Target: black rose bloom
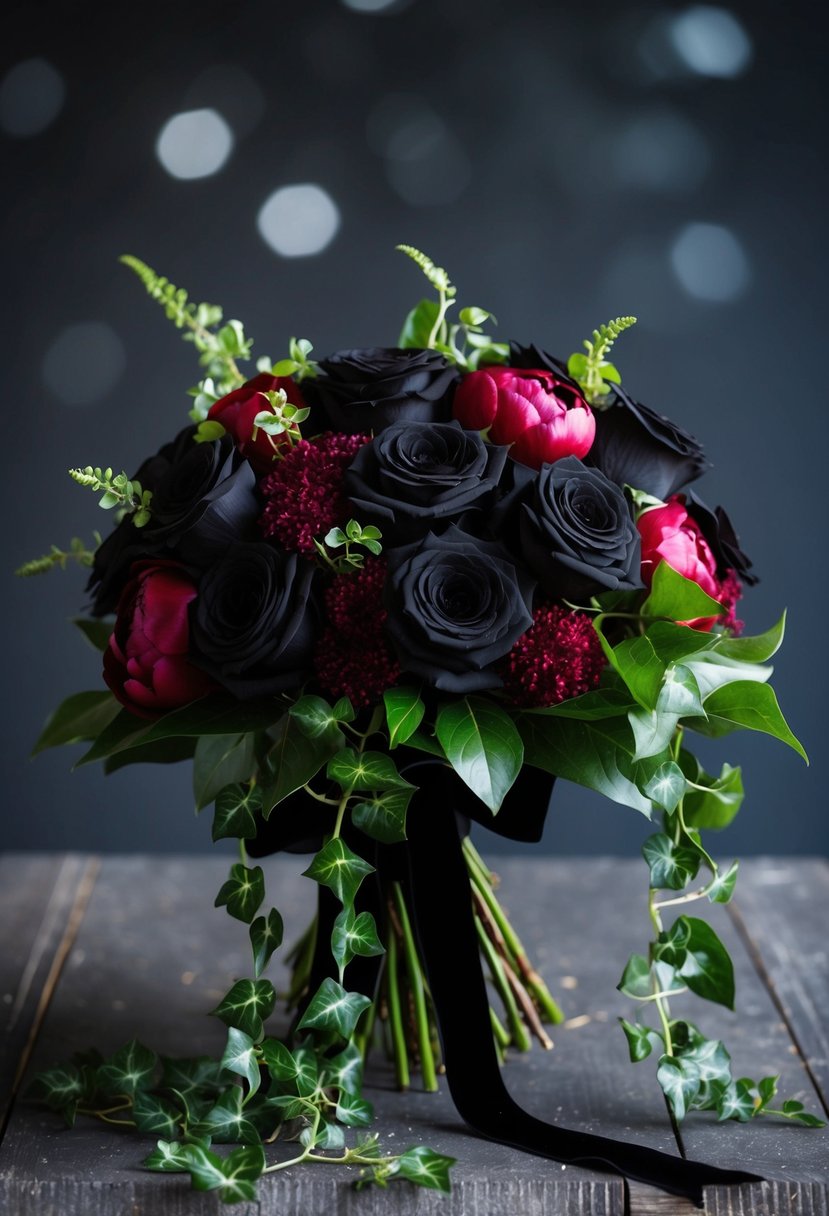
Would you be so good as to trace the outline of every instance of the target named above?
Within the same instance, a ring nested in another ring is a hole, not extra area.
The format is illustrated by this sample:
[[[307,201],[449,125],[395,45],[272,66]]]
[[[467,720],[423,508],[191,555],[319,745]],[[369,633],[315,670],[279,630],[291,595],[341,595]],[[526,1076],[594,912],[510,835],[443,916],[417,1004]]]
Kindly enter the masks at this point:
[[[478,432],[465,430],[456,422],[437,424],[405,422],[392,424],[359,450],[345,476],[345,490],[361,522],[377,523],[386,542],[402,543],[422,537],[428,531],[468,510],[488,506],[493,499],[507,456],[507,448],[485,444]]]
[[[733,570],[741,581],[748,585],[756,585],[759,580],[757,576],[751,573],[753,563],[743,551],[731,520],[721,505],[712,510],[690,490],[684,495],[686,510],[699,526],[715,558],[718,576],[722,579],[729,570]]]
[[[316,568],[296,554],[288,554],[265,543],[250,543],[233,546],[202,576],[198,595],[190,607],[192,660],[239,699],[271,695],[300,686],[309,676],[319,617],[312,595]]]
[[[587,460],[619,485],[628,485],[664,500],[703,473],[708,466],[700,443],[685,430],[648,407],[634,400],[617,385],[609,397],[610,404],[595,411],[596,423],[596,436]]]
[[[331,429],[348,434],[367,431],[377,432],[398,421],[434,422],[450,420],[451,398],[458,376],[455,368],[439,353],[429,349],[369,348],[337,352],[319,363],[319,376],[303,380],[302,391],[309,404],[321,410],[326,416]]]
[[[517,521],[518,549],[548,596],[579,602],[608,590],[627,590],[641,587],[640,566],[640,539],[629,502],[620,488],[600,472],[571,456],[543,466],[538,474],[519,471],[509,511],[500,519],[500,530],[510,532],[510,522]]]
[[[133,561],[150,557],[173,558],[199,569],[206,567],[232,543],[256,534],[255,523],[261,509],[255,494],[255,475],[245,460],[236,453],[232,439],[228,435],[209,443],[194,442],[195,426],[185,428],[178,436],[142,465],[134,478],[153,493],[150,522],[138,530],[127,516],[97,549],[87,590],[93,591],[92,614],[98,616],[115,610]]]
[[[516,639],[532,625],[531,605],[535,583],[500,544],[473,538],[453,525],[440,535],[429,534],[420,541],[385,552],[388,564],[384,598],[388,614],[385,626],[404,670],[422,677],[428,684],[448,692],[464,692],[499,687],[503,683],[491,666],[508,653]]]

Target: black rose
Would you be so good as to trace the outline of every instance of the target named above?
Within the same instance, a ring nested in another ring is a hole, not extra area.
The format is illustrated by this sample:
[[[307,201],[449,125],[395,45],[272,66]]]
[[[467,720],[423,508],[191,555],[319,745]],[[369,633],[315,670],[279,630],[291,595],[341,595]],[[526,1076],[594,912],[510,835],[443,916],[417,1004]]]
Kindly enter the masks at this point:
[[[194,662],[238,698],[244,699],[298,688],[309,675],[319,616],[312,598],[315,566],[295,554],[288,554],[265,543],[248,543],[232,547],[202,576],[197,597],[190,607],[191,644]]]
[[[608,398],[594,408],[596,436],[585,462],[598,468],[620,486],[629,485],[663,500],[702,474],[708,465],[700,443],[684,429],[650,408],[634,400],[619,386],[614,386]],[[558,375],[567,374],[566,366],[554,357],[534,346],[524,346],[510,342],[510,367],[545,369]]]
[[[384,599],[388,613],[386,625],[403,669],[422,677],[429,684],[444,691],[463,692],[499,687],[503,683],[492,667],[532,624],[531,605],[535,581],[517,565],[501,545],[471,537],[453,525],[439,536],[430,533],[419,542],[386,551],[388,568]]]
[[[588,467],[573,456],[543,466],[538,474],[527,477],[521,471],[516,497],[520,552],[548,596],[583,602],[592,595],[608,590],[641,588],[640,565],[640,539],[629,503],[621,489],[597,469]]]
[[[463,430],[458,422],[439,424],[403,422],[386,427],[371,443],[360,448],[345,476],[345,490],[360,520],[379,524],[386,544],[391,540],[399,543],[417,539],[440,523],[450,521],[469,509],[485,507],[493,499],[507,456],[507,448],[484,443],[478,432]]]
[[[756,585],[759,580],[757,576],[751,573],[753,563],[741,549],[739,539],[728,515],[721,505],[712,510],[690,490],[684,495],[686,510],[699,526],[715,558],[718,576],[722,579],[729,570],[733,570],[742,582],[748,585]]]
[[[319,376],[303,381],[302,390],[307,401],[322,410],[332,430],[348,433],[371,431],[375,433],[398,421],[432,422],[450,420],[451,395],[458,378],[455,368],[439,353],[428,349],[368,348],[336,352],[319,363]]]

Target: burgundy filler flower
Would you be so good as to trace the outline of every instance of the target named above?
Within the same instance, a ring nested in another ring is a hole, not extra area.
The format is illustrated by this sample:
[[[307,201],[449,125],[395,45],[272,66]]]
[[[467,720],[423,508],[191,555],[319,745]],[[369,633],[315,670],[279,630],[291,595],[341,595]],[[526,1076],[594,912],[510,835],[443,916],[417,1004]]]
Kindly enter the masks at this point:
[[[209,410],[208,419],[219,422],[231,436],[237,449],[260,475],[267,473],[273,466],[279,445],[278,436],[274,441],[260,429],[253,437],[255,415],[270,408],[265,393],[282,391],[286,393],[288,403],[299,408],[305,408],[305,403],[299,388],[291,377],[276,377],[265,373],[261,373],[230,393],[216,401]]]
[[[548,706],[583,694],[597,687],[606,661],[601,645],[590,618],[585,614],[546,603],[533,610],[533,625],[517,640],[505,662],[503,673],[505,691],[514,705],[531,708]]]
[[[326,614],[330,623],[317,645],[314,661],[318,679],[323,689],[333,697],[347,696],[357,710],[373,704],[399,679],[400,666],[383,633],[383,626],[387,613],[382,601],[387,564],[384,559],[367,559],[363,570],[335,577],[325,593]]]
[[[584,457],[590,449],[595,436],[596,424],[592,410],[574,383],[544,370],[491,367],[466,375],[456,390],[452,413],[464,428],[489,431],[488,438],[493,443],[511,446],[510,457],[535,469],[569,455]]]
[[[216,687],[212,679],[189,661],[189,636],[188,607],[198,594],[196,585],[183,568],[174,563],[159,562],[136,565],[121,597],[115,627],[103,657],[105,681],[117,699],[135,715],[152,718],[200,698]]]
[[[347,521],[349,509],[343,490],[344,474],[358,449],[371,438],[363,433],[350,435],[328,432],[312,440],[301,440],[279,461],[274,469],[260,484],[260,489],[267,501],[260,523],[264,536],[276,538],[286,550],[314,554],[314,538]]]

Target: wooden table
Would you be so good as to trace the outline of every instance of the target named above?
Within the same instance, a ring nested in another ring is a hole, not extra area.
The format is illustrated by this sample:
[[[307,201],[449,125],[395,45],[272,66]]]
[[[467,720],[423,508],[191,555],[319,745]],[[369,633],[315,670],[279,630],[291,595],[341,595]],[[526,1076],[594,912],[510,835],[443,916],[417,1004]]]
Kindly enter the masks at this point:
[[[107,1054],[135,1036],[166,1055],[221,1051],[225,1028],[205,1013],[248,966],[245,927],[211,906],[229,859],[21,854],[0,858],[0,1023],[0,1091],[4,1116],[0,1149],[0,1212],[12,1216],[195,1216],[229,1210],[268,1216],[395,1216],[434,1213],[444,1216],[612,1216],[692,1212],[690,1205],[646,1187],[626,1188],[621,1178],[557,1164],[478,1140],[466,1131],[446,1094],[394,1093],[389,1069],[379,1060],[368,1078],[367,1095],[375,1103],[384,1143],[393,1149],[424,1142],[459,1159],[452,1196],[407,1187],[356,1193],[343,1167],[308,1167],[278,1175],[261,1184],[259,1204],[224,1210],[215,1195],[192,1192],[184,1176],[151,1174],[139,1167],[152,1142],[82,1118],[73,1131],[22,1096],[28,1075],[92,1044]],[[768,1118],[742,1126],[696,1112],[685,1121],[678,1145],[656,1085],[653,1059],[633,1067],[615,1017],[632,1011],[615,986],[629,952],[642,950],[648,935],[644,863],[608,858],[577,861],[514,857],[498,859],[502,899],[568,1015],[551,1054],[536,1049],[508,1063],[506,1081],[524,1107],[552,1121],[759,1173],[769,1180],[759,1186],[706,1191],[706,1211],[721,1216],[825,1216],[829,1211],[829,1135]],[[808,859],[755,859],[744,863],[734,905],[708,911],[736,961],[738,1017],[688,996],[682,1008],[711,1035],[723,1037],[732,1054],[735,1076],[781,1073],[781,1092],[820,1114],[829,1106],[829,975],[826,936],[829,925],[829,864]],[[287,916],[287,941],[302,929],[312,909],[314,890],[295,857],[265,861],[268,893]]]

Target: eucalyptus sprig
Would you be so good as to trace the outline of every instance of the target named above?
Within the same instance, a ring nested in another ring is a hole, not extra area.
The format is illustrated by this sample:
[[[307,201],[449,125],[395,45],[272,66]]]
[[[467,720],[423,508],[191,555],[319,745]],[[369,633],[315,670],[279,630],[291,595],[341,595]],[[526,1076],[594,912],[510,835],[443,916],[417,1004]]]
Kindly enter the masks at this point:
[[[382,532],[375,525],[361,526],[358,521],[351,519],[346,525],[344,530],[338,527],[331,528],[322,542],[314,541],[318,553],[327,567],[336,573],[344,573],[361,569],[364,565],[365,555],[355,551],[354,546],[361,546],[374,556],[379,556],[382,551]],[[345,550],[332,557],[329,551],[341,549]]]
[[[194,421],[202,421],[213,402],[244,383],[245,378],[236,361],[250,359],[253,340],[246,337],[242,323],[232,319],[222,325],[223,311],[219,305],[191,302],[185,289],[179,288],[132,255],[123,255],[119,260],[134,271],[144,285],[149,295],[161,304],[167,317],[180,329],[185,329],[184,339],[193,343],[199,353],[199,362],[207,374],[190,393],[197,399],[193,408],[197,413]]]
[[[45,573],[57,567],[65,570],[69,563],[73,562],[82,567],[91,567],[94,560],[95,551],[101,543],[101,535],[97,531],[93,535],[95,543],[95,549],[89,550],[81,538],[73,537],[67,550],[63,550],[53,544],[48,554],[24,563],[15,572],[16,576],[29,577]]]
[[[129,478],[124,471],[114,474],[112,468],[103,469],[96,467],[88,466],[82,469],[74,467],[68,471],[70,476],[77,484],[90,488],[96,492],[104,491],[98,504],[102,509],[109,510],[117,507],[121,515],[130,515],[133,523],[138,529],[145,526],[151,518],[152,491],[143,489],[139,481]]]
[[[594,330],[591,338],[583,341],[587,354],[576,352],[570,355],[567,366],[569,372],[582,388],[589,403],[593,405],[600,405],[602,400],[610,391],[610,383],[621,383],[621,377],[616,367],[605,358],[619,335],[636,323],[637,318],[632,316],[622,316],[614,319]]]
[[[482,308],[468,307],[460,309],[458,324],[450,324],[446,316],[456,302],[457,289],[452,283],[445,269],[437,266],[428,256],[410,245],[397,245],[397,249],[411,258],[420,268],[437,293],[437,300],[424,299],[407,315],[399,341],[401,348],[435,349],[456,365],[468,371],[474,370],[482,363],[494,364],[505,362],[508,355],[509,345],[495,342],[483,332],[482,326],[488,320],[498,324],[493,314]]]

